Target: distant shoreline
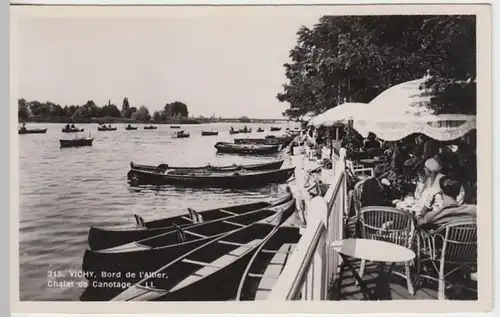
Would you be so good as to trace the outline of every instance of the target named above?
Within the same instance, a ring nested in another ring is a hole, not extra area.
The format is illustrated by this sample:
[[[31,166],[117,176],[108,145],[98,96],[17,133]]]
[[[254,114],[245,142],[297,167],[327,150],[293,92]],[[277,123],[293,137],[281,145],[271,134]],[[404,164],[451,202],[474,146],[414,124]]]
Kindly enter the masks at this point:
[[[125,118],[112,117],[92,118],[87,118],[73,119],[62,117],[57,117],[39,118],[34,117],[20,120],[19,118],[19,123],[59,123],[64,124],[73,123],[77,124],[90,123],[121,124],[198,124],[221,123],[219,122],[228,123],[248,124],[251,123],[274,123],[279,124],[288,122],[288,119],[246,119],[244,120],[236,118],[235,119],[229,118],[222,118],[218,119],[212,118],[177,118],[179,119],[174,118],[163,120],[137,120]]]

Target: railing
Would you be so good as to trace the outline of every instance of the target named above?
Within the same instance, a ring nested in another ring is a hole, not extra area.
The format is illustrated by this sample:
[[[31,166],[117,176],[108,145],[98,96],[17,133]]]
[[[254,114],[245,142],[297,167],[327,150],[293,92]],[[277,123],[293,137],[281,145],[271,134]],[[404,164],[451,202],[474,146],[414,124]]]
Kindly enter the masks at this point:
[[[316,197],[306,202],[307,226],[293,253],[268,298],[270,300],[327,300],[329,284],[337,277],[340,258],[330,247],[331,242],[343,238],[343,217],[347,204],[345,166],[344,160],[333,153],[333,166],[335,173],[335,180],[324,197]]]

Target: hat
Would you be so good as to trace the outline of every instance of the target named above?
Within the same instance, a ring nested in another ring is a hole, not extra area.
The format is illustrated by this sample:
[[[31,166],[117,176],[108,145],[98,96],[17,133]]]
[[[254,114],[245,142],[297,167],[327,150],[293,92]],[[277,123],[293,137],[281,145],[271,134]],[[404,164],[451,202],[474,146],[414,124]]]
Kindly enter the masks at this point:
[[[438,172],[440,171],[442,167],[439,162],[435,159],[433,158],[431,158],[425,161],[425,168],[432,172]]]

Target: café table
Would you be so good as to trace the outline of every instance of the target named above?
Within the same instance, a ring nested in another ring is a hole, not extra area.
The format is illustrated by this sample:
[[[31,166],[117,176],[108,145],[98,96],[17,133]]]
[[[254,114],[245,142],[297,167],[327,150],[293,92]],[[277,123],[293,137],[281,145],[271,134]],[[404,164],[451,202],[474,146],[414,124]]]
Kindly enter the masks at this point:
[[[332,249],[339,253],[343,261],[341,270],[341,274],[344,266],[348,267],[361,288],[364,299],[375,300],[380,299],[376,293],[369,290],[366,284],[359,275],[356,270],[349,261],[349,257],[374,262],[380,263],[380,273],[379,278],[381,282],[389,278],[396,263],[412,261],[416,255],[412,250],[396,244],[384,241],[368,239],[353,238],[334,241],[331,245]],[[391,263],[389,270],[385,271],[386,263]]]

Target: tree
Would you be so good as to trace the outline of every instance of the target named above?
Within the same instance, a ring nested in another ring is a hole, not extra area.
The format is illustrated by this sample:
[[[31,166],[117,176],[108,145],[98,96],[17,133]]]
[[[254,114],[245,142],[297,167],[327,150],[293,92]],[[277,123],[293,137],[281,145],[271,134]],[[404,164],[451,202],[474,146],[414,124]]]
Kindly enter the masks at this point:
[[[462,105],[452,110],[453,97],[457,98],[457,87],[444,98],[444,92],[457,85],[453,83],[475,77],[475,21],[473,16],[323,16],[312,29],[301,27],[297,33],[297,43],[290,53],[291,62],[284,65],[287,82],[283,86],[283,91],[276,96],[279,101],[289,103],[290,107],[284,114],[293,119],[299,118],[309,112],[320,113],[345,101],[358,102],[369,102],[382,91],[396,84],[421,77],[430,69],[438,73],[427,85],[435,91],[438,97],[433,100],[433,106],[437,112],[465,112]],[[475,96],[474,83],[462,90],[461,99],[470,102],[471,96]],[[468,48],[462,50],[463,45]]]
[[[137,108],[135,107],[130,107],[129,112],[130,115],[129,118],[136,112],[137,112]]]
[[[174,101],[176,102],[166,104],[164,108],[164,113],[166,117],[172,117],[176,116],[187,117],[189,113],[188,110],[187,105],[181,102],[177,101]]]
[[[163,120],[162,119],[162,113],[159,111],[154,111],[153,115],[153,119],[157,121]]]
[[[25,99],[21,98],[22,99],[18,99],[18,118],[20,121],[26,119],[28,119],[30,114],[28,105]]]
[[[131,116],[130,107],[129,102],[127,97],[125,97],[122,103],[122,111],[121,109],[122,117],[125,118],[130,118]]]
[[[141,106],[138,111],[137,111],[132,114],[132,118],[136,120],[140,120],[149,121],[151,118],[149,111],[145,106]]]

